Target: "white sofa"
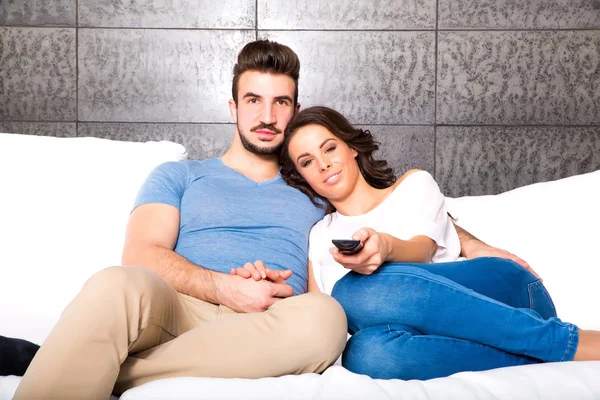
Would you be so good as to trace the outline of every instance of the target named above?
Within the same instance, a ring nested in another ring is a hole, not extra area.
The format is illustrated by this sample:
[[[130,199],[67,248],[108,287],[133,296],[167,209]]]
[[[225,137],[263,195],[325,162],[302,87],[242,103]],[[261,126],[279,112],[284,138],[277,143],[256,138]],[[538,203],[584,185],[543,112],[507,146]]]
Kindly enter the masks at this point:
[[[25,339],[41,344],[65,306],[89,276],[108,265],[119,265],[125,226],[135,194],[148,173],[159,163],[185,158],[185,148],[170,142],[131,143],[91,138],[61,138],[0,134],[0,335]],[[531,185],[498,195],[448,199],[450,210],[460,225],[490,243],[507,249],[527,260],[542,277],[554,299],[560,317],[586,328],[600,329],[600,293],[597,289],[600,263],[596,250],[600,217],[597,208],[600,198],[600,171],[556,181]],[[375,380],[351,373],[340,366],[333,366],[321,375],[313,374],[260,379],[175,378],[152,382],[126,392],[120,399],[380,399],[596,399],[600,398],[600,362],[570,362],[533,365],[480,372],[467,372],[428,381]],[[0,400],[11,399],[20,377],[0,377]]]

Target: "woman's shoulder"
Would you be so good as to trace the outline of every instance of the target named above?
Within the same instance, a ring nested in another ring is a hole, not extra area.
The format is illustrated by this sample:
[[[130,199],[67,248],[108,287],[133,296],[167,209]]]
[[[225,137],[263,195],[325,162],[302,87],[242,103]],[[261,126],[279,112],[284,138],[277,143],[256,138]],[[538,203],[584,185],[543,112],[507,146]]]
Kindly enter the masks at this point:
[[[440,193],[439,187],[430,173],[424,170],[416,169],[411,169],[401,176],[394,185],[393,193],[389,196],[395,199],[390,202],[397,204],[399,202],[405,205],[416,205],[429,202],[439,197]]]
[[[418,169],[411,169],[403,174],[394,184],[394,188],[396,188],[402,184],[403,182],[413,184],[420,184],[431,185],[432,183],[437,185],[435,181],[430,173],[424,170]]]
[[[399,178],[397,180],[393,185],[397,187],[399,185],[410,176],[411,176],[419,172],[426,172],[420,169],[412,169],[407,171]]]
[[[325,229],[329,226],[332,220],[333,216],[333,214],[325,214],[322,219],[316,222],[312,227],[310,233],[311,236],[316,235],[314,236],[322,234]]]

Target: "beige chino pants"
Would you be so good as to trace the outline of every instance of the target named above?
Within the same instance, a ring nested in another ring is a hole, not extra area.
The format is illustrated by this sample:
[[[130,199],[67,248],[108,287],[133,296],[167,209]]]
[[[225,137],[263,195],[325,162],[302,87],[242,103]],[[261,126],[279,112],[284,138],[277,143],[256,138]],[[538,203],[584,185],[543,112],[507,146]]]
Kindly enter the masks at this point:
[[[304,294],[281,300],[262,313],[237,313],[226,307],[212,304],[176,292],[164,279],[147,269],[136,267],[110,267],[92,276],[69,305],[33,360],[15,394],[15,400],[56,399],[108,399],[112,392],[119,394],[130,388],[158,379],[187,376],[256,378],[323,371],[337,359],[345,347],[347,324],[343,309],[332,297],[319,293]]]

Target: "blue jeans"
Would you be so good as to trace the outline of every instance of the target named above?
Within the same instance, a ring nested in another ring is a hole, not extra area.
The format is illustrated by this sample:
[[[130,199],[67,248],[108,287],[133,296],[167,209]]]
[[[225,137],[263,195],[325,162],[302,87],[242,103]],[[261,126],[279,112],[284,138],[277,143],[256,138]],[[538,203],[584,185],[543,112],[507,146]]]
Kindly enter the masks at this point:
[[[348,342],[342,358],[343,365],[352,372],[369,375],[374,378],[427,379],[446,376],[463,371],[475,371],[543,362],[572,360],[578,343],[578,332],[576,326],[558,320],[551,298],[541,282],[531,273],[512,261],[498,258],[480,258],[475,260],[433,264],[411,264],[395,263],[383,264],[372,276],[350,272],[334,285],[332,296],[338,300],[347,314],[349,331],[353,335]]]

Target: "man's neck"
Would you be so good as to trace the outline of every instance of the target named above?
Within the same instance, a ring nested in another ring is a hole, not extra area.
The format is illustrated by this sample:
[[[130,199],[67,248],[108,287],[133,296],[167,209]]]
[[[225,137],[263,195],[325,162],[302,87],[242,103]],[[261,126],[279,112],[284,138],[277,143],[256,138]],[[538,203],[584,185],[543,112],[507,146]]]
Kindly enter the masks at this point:
[[[250,152],[243,148],[235,148],[233,145],[221,158],[222,162],[228,167],[233,169],[250,179],[256,182],[264,182],[275,178],[278,174],[280,169],[278,155],[265,156],[267,155],[257,155]]]

